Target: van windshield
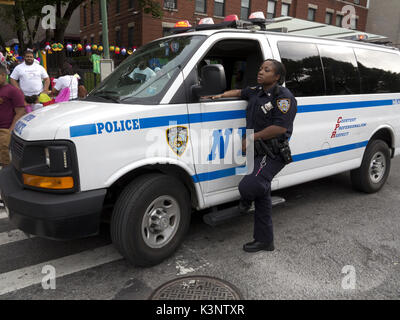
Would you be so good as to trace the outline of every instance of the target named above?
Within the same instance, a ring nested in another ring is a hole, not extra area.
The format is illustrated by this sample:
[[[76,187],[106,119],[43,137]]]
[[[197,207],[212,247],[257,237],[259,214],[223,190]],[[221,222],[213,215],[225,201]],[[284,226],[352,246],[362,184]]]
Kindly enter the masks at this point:
[[[103,101],[122,103],[153,104],[158,104],[182,68],[205,39],[205,36],[198,36],[185,36],[168,38],[152,42],[140,48],[128,58],[112,73],[89,94],[87,100],[95,101],[99,98]]]

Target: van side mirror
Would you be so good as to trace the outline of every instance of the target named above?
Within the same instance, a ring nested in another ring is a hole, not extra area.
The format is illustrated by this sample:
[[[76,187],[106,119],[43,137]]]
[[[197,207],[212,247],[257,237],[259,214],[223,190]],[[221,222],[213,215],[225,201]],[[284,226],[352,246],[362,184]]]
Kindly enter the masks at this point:
[[[219,94],[225,91],[226,87],[226,81],[224,67],[220,64],[213,64],[207,65],[202,67],[201,72],[201,77],[200,84],[192,86],[192,94],[198,98],[202,96],[212,95]]]

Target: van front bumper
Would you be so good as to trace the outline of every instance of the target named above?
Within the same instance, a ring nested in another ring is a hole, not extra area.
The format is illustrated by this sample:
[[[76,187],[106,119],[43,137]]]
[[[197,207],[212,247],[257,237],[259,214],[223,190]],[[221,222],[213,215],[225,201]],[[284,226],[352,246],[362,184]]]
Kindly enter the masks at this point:
[[[100,220],[103,204],[106,193],[106,189],[102,189],[91,191],[68,194],[55,194],[24,189],[17,177],[15,169],[10,165],[0,170],[0,188],[1,196],[8,210],[10,221],[19,229],[26,233],[57,240],[64,240],[80,238],[97,234],[99,232]]]

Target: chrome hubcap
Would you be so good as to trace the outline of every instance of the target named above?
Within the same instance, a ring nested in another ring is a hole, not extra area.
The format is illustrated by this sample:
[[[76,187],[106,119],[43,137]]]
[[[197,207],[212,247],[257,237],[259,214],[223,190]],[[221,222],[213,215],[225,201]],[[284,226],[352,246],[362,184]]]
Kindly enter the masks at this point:
[[[142,237],[147,245],[152,248],[160,248],[168,244],[175,235],[178,229],[180,221],[180,209],[177,201],[173,197],[164,195],[157,198],[148,206],[142,221]]]
[[[381,152],[377,152],[374,156],[371,161],[369,170],[371,181],[374,183],[379,183],[382,179],[386,171],[386,159],[383,153]]]

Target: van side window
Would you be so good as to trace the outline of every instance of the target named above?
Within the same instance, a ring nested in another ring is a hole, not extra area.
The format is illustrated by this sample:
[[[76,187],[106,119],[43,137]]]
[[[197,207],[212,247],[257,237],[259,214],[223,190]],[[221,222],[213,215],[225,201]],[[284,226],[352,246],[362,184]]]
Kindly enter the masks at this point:
[[[278,47],[282,62],[285,66],[287,70],[286,83],[286,87],[291,90],[296,97],[315,96],[325,95],[325,85],[320,56],[316,45],[314,44],[293,42],[279,42]]]
[[[321,56],[324,69],[326,84],[326,95],[339,95],[360,94],[360,79],[357,67],[357,61],[354,54],[353,49],[347,47],[326,45],[317,45]]]
[[[227,87],[226,85],[226,90],[237,89],[241,89],[249,86],[253,86],[257,85],[257,74],[260,66],[264,59],[262,53],[259,42],[255,40],[230,39],[220,41],[214,45],[197,65],[197,73],[200,78],[201,72],[201,67],[207,64],[219,63],[223,65],[225,72]]]
[[[357,59],[361,77],[361,81],[362,93],[391,93],[400,92],[400,57],[398,54],[379,51],[375,50],[361,49],[356,48],[355,52]]]

